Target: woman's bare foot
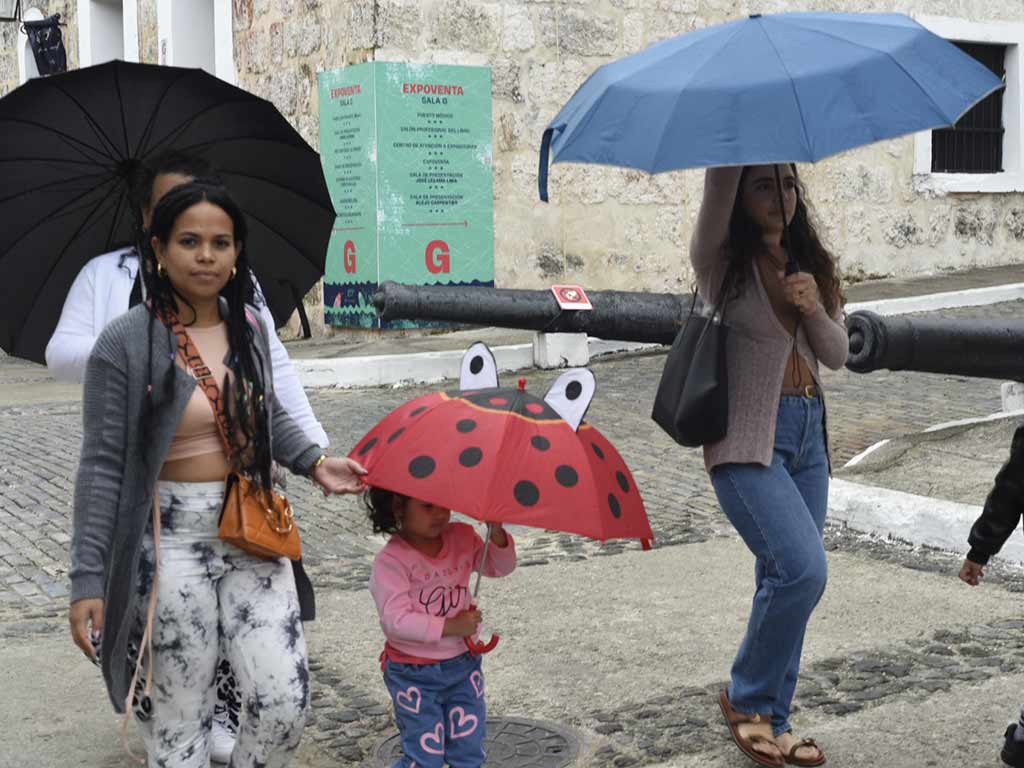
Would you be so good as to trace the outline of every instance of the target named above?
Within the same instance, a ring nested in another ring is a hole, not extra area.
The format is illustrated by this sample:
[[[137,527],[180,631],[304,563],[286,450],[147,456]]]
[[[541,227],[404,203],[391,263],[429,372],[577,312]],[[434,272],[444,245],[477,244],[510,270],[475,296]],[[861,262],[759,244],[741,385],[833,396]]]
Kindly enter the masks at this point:
[[[775,736],[775,741],[784,757],[795,758],[802,763],[811,764],[820,764],[824,762],[824,753],[818,746],[812,743],[799,746],[803,740],[795,737],[791,730]],[[797,747],[795,755],[790,755],[795,745]]]
[[[781,759],[785,756],[777,743],[773,743],[773,733],[771,723],[767,721],[756,723],[749,722],[737,724],[737,731],[743,739],[749,741],[750,737],[757,736],[765,737],[763,741],[759,740],[750,743],[750,748],[759,753],[764,755],[770,759]]]

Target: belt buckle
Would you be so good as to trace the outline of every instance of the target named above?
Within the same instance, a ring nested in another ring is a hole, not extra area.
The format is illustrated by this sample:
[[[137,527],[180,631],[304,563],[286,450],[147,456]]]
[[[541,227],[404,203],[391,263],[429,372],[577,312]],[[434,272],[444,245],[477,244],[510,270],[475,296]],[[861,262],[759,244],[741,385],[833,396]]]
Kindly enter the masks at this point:
[[[817,394],[815,389],[815,385],[805,385],[803,394],[805,398],[811,399],[815,398]]]

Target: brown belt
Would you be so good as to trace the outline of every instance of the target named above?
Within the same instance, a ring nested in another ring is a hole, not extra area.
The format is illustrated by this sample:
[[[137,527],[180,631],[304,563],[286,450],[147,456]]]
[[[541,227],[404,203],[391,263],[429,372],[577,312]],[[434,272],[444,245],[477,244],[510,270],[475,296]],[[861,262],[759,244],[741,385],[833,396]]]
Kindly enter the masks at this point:
[[[799,397],[805,397],[810,399],[815,398],[820,396],[820,391],[816,385],[805,385],[807,386],[796,388],[786,387],[782,387],[780,397],[792,396]]]

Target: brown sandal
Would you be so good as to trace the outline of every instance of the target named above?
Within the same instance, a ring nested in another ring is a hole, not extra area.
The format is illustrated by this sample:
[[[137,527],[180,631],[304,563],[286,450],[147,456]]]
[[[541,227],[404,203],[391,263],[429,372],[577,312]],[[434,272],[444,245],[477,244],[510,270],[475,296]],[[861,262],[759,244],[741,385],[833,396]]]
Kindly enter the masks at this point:
[[[813,738],[803,738],[791,748],[788,754],[784,757],[785,763],[792,765],[810,768],[826,764],[826,758],[822,749],[818,746]],[[813,758],[800,758],[795,755],[798,749],[812,747],[818,752],[818,756]]]
[[[756,714],[752,715],[739,712],[733,709],[729,701],[726,691],[721,691],[719,698],[719,703],[733,740],[741,751],[751,760],[761,765],[773,768],[781,768],[785,765],[785,761],[781,754],[774,756],[768,753],[755,750],[753,746],[769,744],[779,750],[773,739],[759,735],[744,736],[739,733],[738,725],[746,723],[753,723],[770,722],[770,718],[764,715]]]

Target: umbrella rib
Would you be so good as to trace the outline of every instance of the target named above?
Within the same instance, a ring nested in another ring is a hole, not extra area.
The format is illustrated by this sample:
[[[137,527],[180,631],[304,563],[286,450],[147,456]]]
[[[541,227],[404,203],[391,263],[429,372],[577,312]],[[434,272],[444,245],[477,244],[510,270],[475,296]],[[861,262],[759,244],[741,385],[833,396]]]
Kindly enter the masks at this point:
[[[77,176],[58,180],[27,189],[23,189],[12,195],[5,197],[0,197],[0,204],[5,203],[22,196],[47,189],[77,181],[98,177],[107,177],[111,176],[110,171],[103,173],[84,174]]]
[[[319,208],[336,216],[333,206],[327,207],[323,206],[322,202],[304,193],[274,181],[274,180],[263,176],[232,170],[221,169],[220,174],[230,176],[237,176],[254,180],[262,181],[279,188],[284,189],[309,202]]]
[[[48,157],[15,157],[11,158],[0,158],[0,163],[17,163],[21,162],[28,163],[59,163],[81,165],[86,165],[94,167],[98,164],[94,161],[78,160],[74,160],[66,158]]]
[[[742,30],[738,24],[733,31],[722,43],[717,50],[710,54],[697,70],[693,72],[687,80],[687,86],[711,64],[711,63],[739,33]],[[652,169],[656,166],[657,160],[663,149],[667,135],[663,133],[653,156]],[[680,90],[673,108],[669,113],[669,120],[676,112],[685,90],[685,86]],[[625,82],[625,79],[618,81],[617,85]],[[665,59],[670,60],[674,57],[670,56]],[[588,118],[592,117],[594,113],[592,111]],[[668,121],[665,122],[667,127]],[[565,148],[563,145],[563,152]]]
[[[151,136],[153,127],[155,126],[157,116],[171,90],[188,74],[188,70],[184,70],[176,78],[167,84],[156,105],[151,112],[149,119],[134,153],[137,158],[143,155],[145,146]]]
[[[804,140],[806,146],[810,157],[814,157],[814,150],[812,145],[807,127],[803,108],[796,88],[796,84],[785,63],[779,51],[766,30],[764,24],[758,25],[765,38],[774,51],[789,81],[791,90],[797,107],[797,111],[800,117]]]
[[[53,127],[45,124],[34,121],[21,118],[0,118],[0,122],[19,123],[50,132],[58,136],[68,144],[70,148],[76,151],[92,163],[102,163],[104,159],[113,161],[113,158],[98,148]],[[101,156],[99,159],[90,157],[82,151],[84,149],[89,150]]]
[[[250,211],[246,210],[245,214],[264,225],[269,230],[280,237],[285,242],[294,246],[295,244],[279,230],[266,221],[265,219],[255,214]],[[294,249],[301,254],[304,260],[319,271],[321,268],[308,257],[304,251],[297,247]]]
[[[934,100],[929,92],[923,88],[913,75],[893,56],[891,52],[880,49],[864,43],[856,42],[827,31],[815,29],[814,32],[850,45],[872,51],[878,54],[883,55],[891,59],[899,69],[903,71],[907,76],[929,100],[935,108],[938,113],[943,115],[944,118],[947,117],[942,109]],[[801,118],[803,118],[802,111]]]
[[[197,120],[201,117],[214,110],[227,105],[245,103],[250,100],[240,98],[215,103],[196,113],[175,128],[170,131],[153,147],[154,151],[164,144],[172,144],[175,138],[183,133]],[[252,99],[258,99],[251,94],[241,91]]]
[[[116,161],[116,148],[114,144],[98,124],[92,116],[78,100],[58,85],[54,84],[54,88],[65,95],[80,110],[96,136],[99,139],[106,144],[110,152],[105,154],[112,161]]]
[[[121,209],[127,194],[127,186],[123,186],[121,191],[115,211],[111,221],[111,225],[106,240],[106,244],[108,245],[112,242],[121,214]],[[105,246],[103,250],[107,250]]]
[[[80,209],[66,210],[93,192],[97,191],[104,185],[116,180],[116,177],[112,177],[108,181],[98,186],[93,187],[79,195],[73,199],[65,202],[58,207],[48,212],[39,219],[44,220],[73,214]],[[15,240],[8,245],[8,252],[15,247],[31,233],[36,227],[31,227]],[[4,254],[0,254],[1,259]]]
[[[122,93],[120,78],[120,70],[119,61],[114,61],[114,77],[115,87],[117,92],[121,118],[124,146],[125,158],[130,157],[130,150],[128,137],[127,120],[125,112],[125,104]]]

